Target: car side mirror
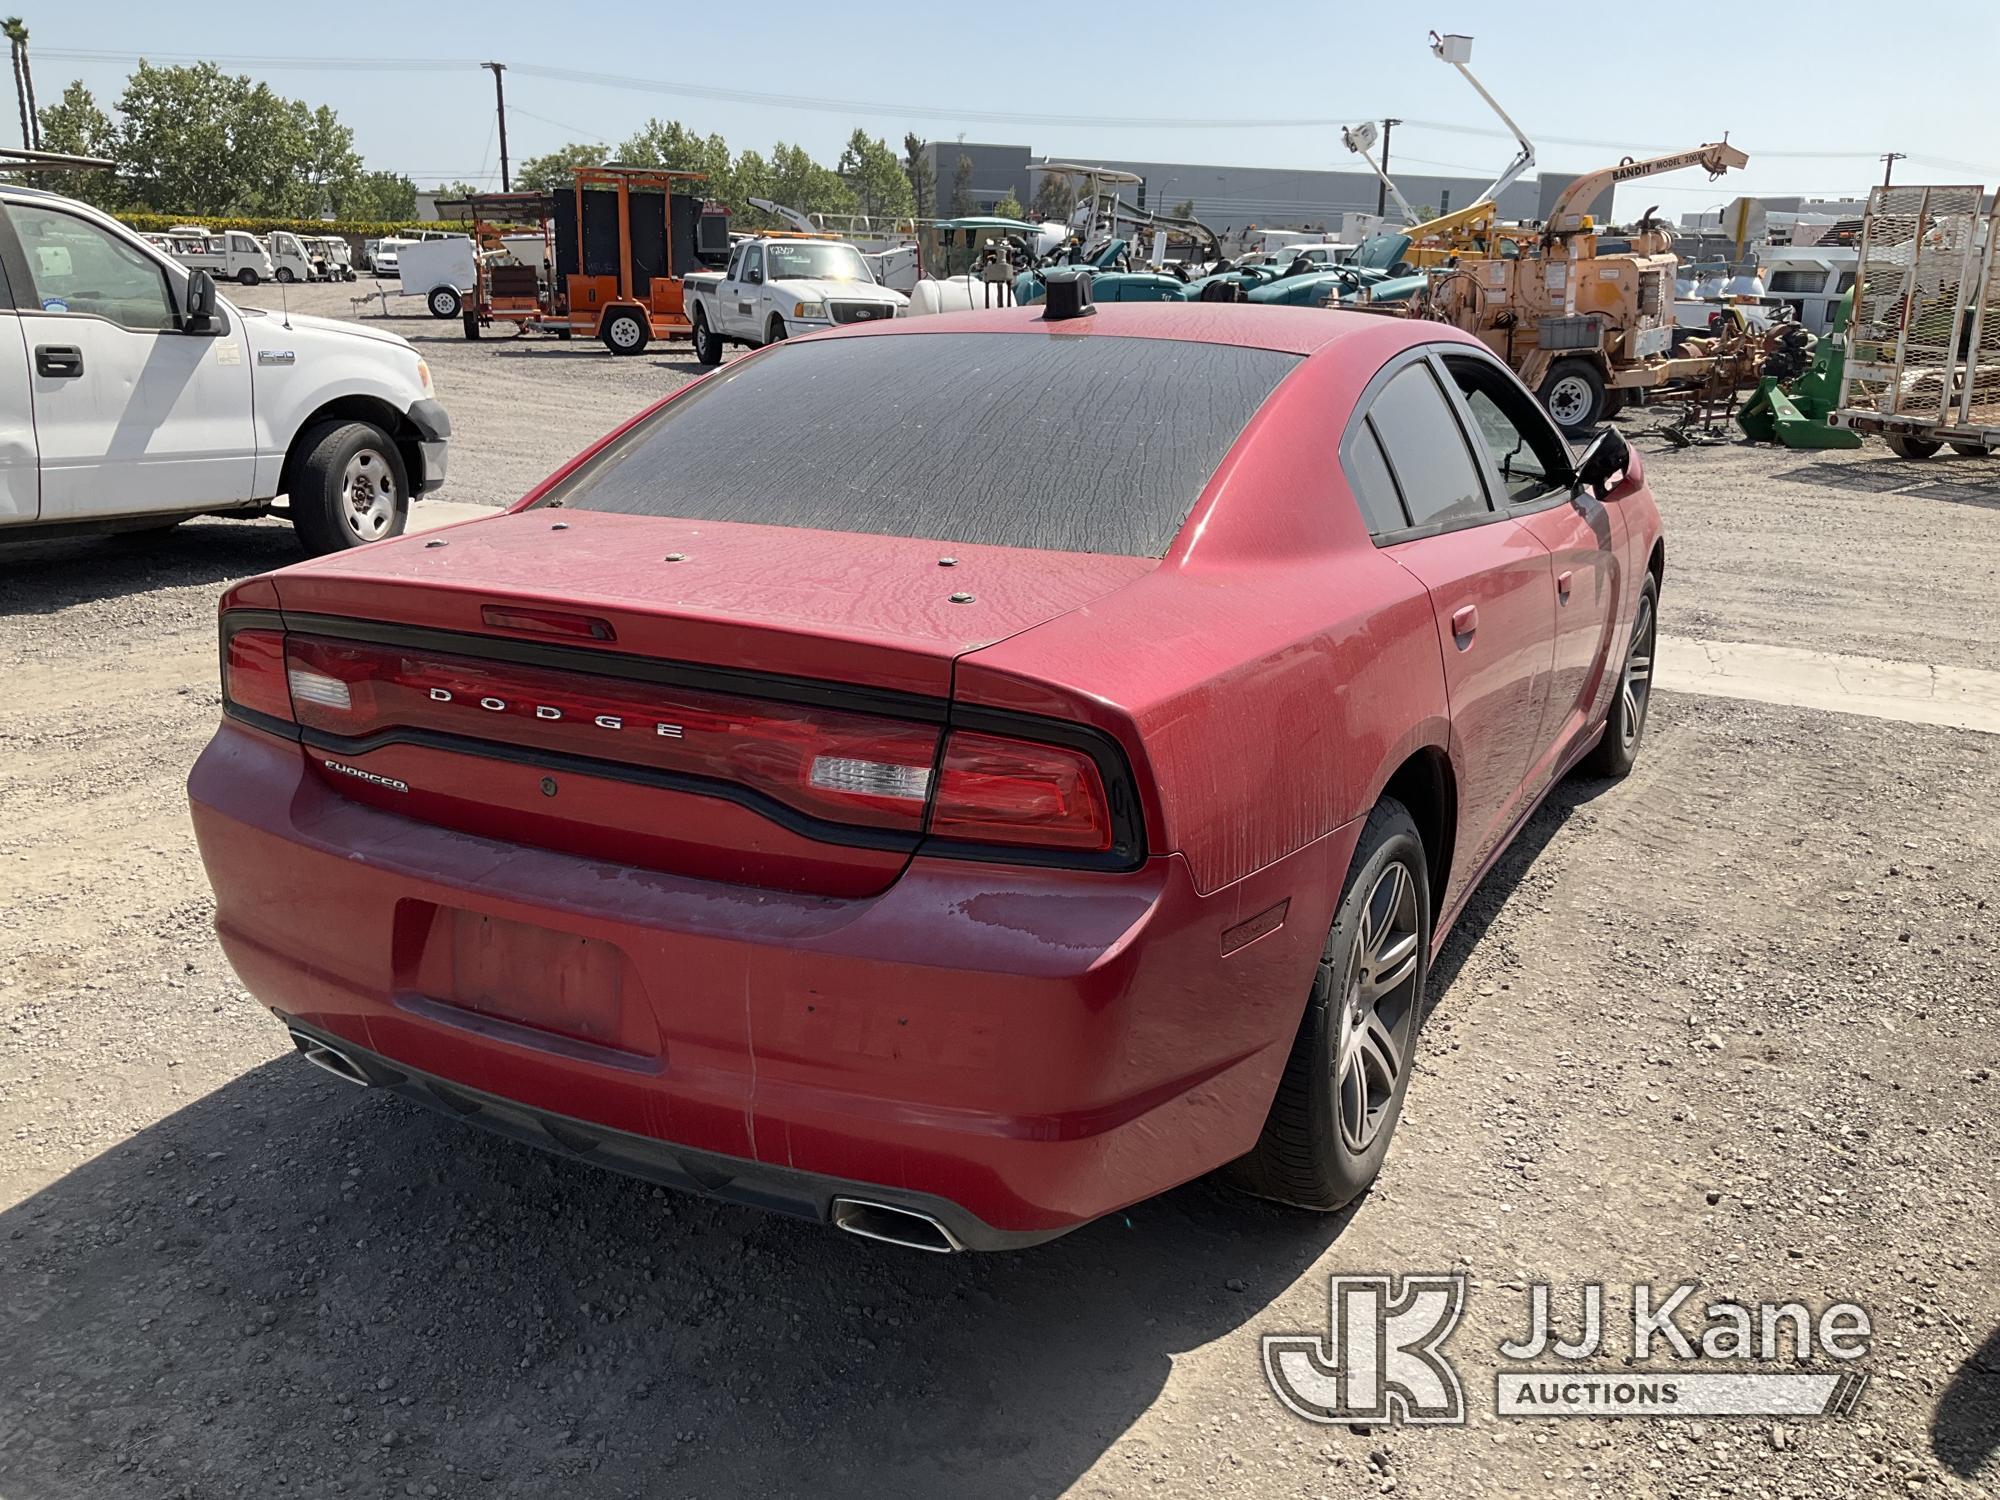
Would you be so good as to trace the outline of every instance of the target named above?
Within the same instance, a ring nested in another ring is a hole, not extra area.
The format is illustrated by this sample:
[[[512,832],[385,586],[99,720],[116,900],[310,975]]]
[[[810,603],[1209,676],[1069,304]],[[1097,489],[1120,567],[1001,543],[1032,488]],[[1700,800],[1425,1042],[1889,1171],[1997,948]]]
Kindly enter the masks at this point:
[[[216,286],[211,275],[206,270],[196,269],[191,273],[186,290],[185,329],[190,332],[206,332],[211,330],[215,322],[218,303]]]
[[[1638,460],[1622,435],[1614,428],[1606,428],[1596,433],[1577,462],[1575,472],[1577,482],[1588,489],[1601,500],[1607,498],[1614,481],[1633,476]]]

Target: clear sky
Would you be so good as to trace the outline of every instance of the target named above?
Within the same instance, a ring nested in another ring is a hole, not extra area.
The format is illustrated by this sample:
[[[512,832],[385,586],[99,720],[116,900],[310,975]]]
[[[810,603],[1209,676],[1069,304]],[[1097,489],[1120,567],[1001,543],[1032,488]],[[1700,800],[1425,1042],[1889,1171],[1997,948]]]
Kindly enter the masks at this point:
[[[152,0],[21,0],[43,102],[80,76],[109,108],[141,52],[160,62],[210,58],[342,115],[370,167],[499,186],[491,80],[477,60],[506,61],[512,160],[576,139],[617,142],[652,115],[724,135],[734,150],[794,140],[830,164],[856,124],[899,145],[903,134],[1017,143],[1052,156],[1302,167],[1355,166],[1331,125],[1271,123],[1399,117],[1394,158],[1411,170],[1494,176],[1512,152],[1493,118],[1461,79],[1426,49],[1430,27],[1475,36],[1474,71],[1535,140],[1540,167],[1574,171],[1729,137],[1751,155],[1750,169],[1712,185],[1696,170],[1622,189],[1615,212],[1630,217],[1654,202],[1672,217],[1745,193],[1849,194],[1881,179],[1881,152],[1903,151],[1897,181],[2000,183],[2000,0],[1935,0],[1907,8],[1831,0],[1801,6],[1692,7],[1440,0],[1430,8],[1301,0],[1278,4],[893,4],[880,0],[660,5],[621,0],[463,5],[344,0],[335,5],[182,6]]]

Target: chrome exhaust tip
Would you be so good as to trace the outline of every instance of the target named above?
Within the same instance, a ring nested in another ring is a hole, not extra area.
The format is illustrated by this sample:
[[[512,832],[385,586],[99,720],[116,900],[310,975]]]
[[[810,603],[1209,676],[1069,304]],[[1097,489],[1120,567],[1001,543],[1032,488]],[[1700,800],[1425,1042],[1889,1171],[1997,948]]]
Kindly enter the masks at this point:
[[[912,1210],[850,1198],[836,1197],[831,1204],[832,1224],[839,1230],[859,1237],[932,1253],[948,1254],[964,1250],[964,1246],[943,1224],[930,1216]]]
[[[352,1061],[318,1038],[294,1028],[288,1028],[288,1034],[305,1060],[344,1081],[362,1087],[371,1087],[370,1080]]]

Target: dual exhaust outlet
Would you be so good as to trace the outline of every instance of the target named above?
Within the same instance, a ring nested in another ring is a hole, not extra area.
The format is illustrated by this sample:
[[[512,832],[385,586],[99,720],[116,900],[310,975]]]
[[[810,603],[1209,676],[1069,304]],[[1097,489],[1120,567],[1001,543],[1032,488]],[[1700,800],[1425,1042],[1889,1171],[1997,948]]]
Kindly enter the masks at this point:
[[[845,1196],[833,1198],[830,1217],[835,1229],[855,1236],[929,1253],[950,1254],[966,1248],[937,1218],[912,1210]],[[289,1037],[306,1061],[345,1082],[362,1087],[372,1087],[371,1080],[353,1061],[321,1039],[295,1028],[288,1028]]]

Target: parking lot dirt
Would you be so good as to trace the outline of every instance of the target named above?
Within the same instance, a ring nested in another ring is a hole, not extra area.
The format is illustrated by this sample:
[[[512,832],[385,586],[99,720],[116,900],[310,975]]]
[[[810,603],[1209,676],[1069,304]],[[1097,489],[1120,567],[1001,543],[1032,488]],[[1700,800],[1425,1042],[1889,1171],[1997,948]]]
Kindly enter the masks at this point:
[[[291,529],[275,519],[0,552],[0,1497],[120,1496],[1161,1495],[1688,1496],[1993,1495],[2000,1481],[2000,737],[1742,701],[1661,694],[1633,777],[1560,787],[1479,894],[1441,960],[1403,1126],[1376,1189],[1331,1220],[1269,1207],[1202,1180],[1033,1251],[932,1258],[658,1190],[483,1136],[306,1068],[218,954],[181,782],[217,718],[214,601],[227,582],[295,559]],[[1633,420],[1668,527],[1666,633],[1999,670],[2000,462],[1667,446]],[[1847,1419],[1498,1419],[1499,1342],[1525,1330],[1528,1286],[1551,1282],[1566,1325],[1584,1282],[1607,1283],[1605,1369],[1630,1352],[1630,1286],[1700,1282],[1695,1300],[1859,1301],[1874,1321],[1860,1408]],[[394,321],[426,351],[455,425],[449,498],[499,504],[696,369],[683,344],[620,360],[587,343],[481,340],[421,317]],[[1458,1429],[1315,1427],[1277,1404],[1260,1363],[1263,1334],[1327,1333],[1329,1274],[1465,1272],[1467,1318],[1450,1343],[1472,1414]],[[346,316],[356,288],[292,288],[291,309]]]

